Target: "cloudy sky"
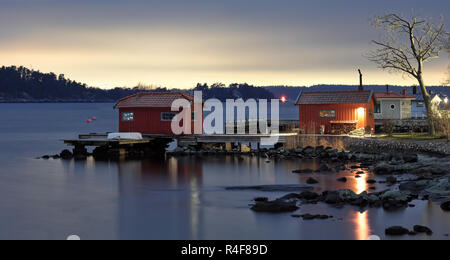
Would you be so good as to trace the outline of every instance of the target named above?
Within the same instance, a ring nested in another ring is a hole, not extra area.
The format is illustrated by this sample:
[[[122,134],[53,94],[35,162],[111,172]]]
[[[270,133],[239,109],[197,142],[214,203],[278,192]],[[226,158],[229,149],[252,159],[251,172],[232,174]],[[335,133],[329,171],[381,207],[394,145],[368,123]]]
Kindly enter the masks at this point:
[[[326,83],[358,84],[357,68],[362,68],[366,83],[379,84],[414,84],[413,80],[401,75],[391,74],[378,69],[364,58],[363,54],[372,48],[370,41],[379,38],[379,33],[370,26],[370,18],[388,12],[396,12],[408,15],[413,13],[435,18],[444,15],[446,24],[450,24],[450,0],[379,0],[375,1],[355,0],[326,0],[305,1],[273,0],[166,0],[162,1],[144,0],[0,0],[0,65],[21,65],[45,72],[61,73],[72,79],[99,87],[134,86],[139,82],[167,87],[190,88],[198,82],[248,83],[258,85],[309,85]],[[426,65],[426,80],[428,84],[439,84],[444,80],[449,58],[446,53],[441,58]]]

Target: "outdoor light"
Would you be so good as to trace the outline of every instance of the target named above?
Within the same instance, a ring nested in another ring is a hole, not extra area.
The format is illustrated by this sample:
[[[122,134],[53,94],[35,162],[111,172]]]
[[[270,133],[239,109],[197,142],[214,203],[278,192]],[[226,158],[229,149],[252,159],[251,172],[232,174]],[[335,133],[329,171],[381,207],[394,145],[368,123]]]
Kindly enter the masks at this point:
[[[358,108],[357,110],[358,116],[364,116],[365,112],[365,109],[361,107],[362,108]]]
[[[287,101],[287,100],[286,96],[283,96],[280,98],[283,103],[286,103]]]

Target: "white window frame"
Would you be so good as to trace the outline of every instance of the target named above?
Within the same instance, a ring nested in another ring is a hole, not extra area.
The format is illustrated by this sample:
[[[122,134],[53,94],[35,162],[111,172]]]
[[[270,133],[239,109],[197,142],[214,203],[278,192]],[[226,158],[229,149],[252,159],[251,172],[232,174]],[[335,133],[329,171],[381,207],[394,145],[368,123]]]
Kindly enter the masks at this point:
[[[122,112],[121,117],[122,122],[130,122],[134,121],[134,112]]]

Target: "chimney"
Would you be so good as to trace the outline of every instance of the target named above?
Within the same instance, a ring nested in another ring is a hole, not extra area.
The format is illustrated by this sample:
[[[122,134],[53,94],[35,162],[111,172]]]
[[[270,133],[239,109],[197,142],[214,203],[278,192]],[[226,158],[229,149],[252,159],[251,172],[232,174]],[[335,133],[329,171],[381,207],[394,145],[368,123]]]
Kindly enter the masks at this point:
[[[363,91],[364,90],[363,83],[363,76],[360,69],[358,69],[359,74],[360,78],[360,83],[358,91],[359,89],[359,91]]]
[[[386,85],[386,93],[389,94],[390,93],[389,89],[389,85]]]
[[[413,94],[416,95],[417,95],[417,86],[413,86]]]
[[[402,95],[405,96],[406,96],[407,92],[406,93],[406,89],[403,89],[402,91]]]

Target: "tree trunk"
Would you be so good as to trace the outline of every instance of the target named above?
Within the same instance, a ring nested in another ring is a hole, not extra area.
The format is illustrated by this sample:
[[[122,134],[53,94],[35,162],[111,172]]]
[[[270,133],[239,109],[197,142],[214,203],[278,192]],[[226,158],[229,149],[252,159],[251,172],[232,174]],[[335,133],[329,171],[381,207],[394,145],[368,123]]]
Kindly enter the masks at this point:
[[[427,112],[428,123],[429,127],[429,134],[431,135],[435,135],[436,131],[434,121],[434,114],[432,108],[431,98],[427,90],[421,73],[418,73],[418,77],[417,78],[419,82],[419,84],[421,88],[424,101]]]

